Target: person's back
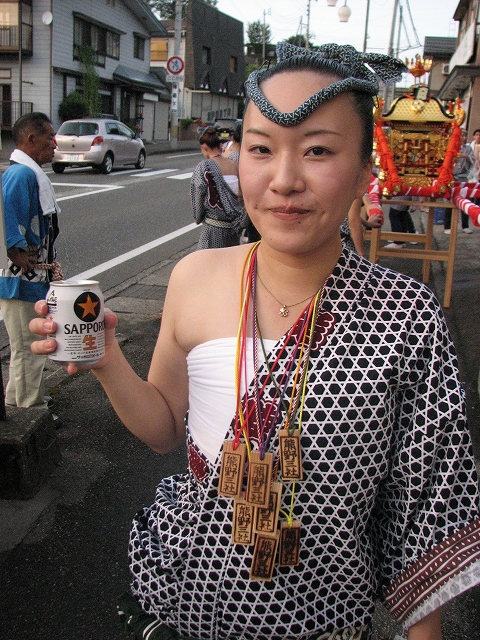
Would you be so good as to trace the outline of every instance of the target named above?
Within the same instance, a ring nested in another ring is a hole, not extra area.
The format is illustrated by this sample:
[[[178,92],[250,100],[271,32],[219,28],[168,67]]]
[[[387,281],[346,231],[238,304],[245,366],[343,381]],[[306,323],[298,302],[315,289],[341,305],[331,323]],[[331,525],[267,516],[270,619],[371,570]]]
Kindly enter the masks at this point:
[[[212,128],[208,128],[202,135],[200,139],[200,147],[205,159],[198,164],[193,173],[190,187],[193,213],[197,224],[203,224],[202,230],[198,244],[198,249],[215,248],[238,245],[241,231],[241,223],[242,209],[238,176],[238,165],[231,160],[222,156],[220,139],[216,131]]]

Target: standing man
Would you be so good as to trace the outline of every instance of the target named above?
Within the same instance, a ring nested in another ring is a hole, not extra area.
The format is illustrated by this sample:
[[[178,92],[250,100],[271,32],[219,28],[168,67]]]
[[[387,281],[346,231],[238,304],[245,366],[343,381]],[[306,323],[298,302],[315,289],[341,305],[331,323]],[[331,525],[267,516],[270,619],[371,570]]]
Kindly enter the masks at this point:
[[[8,264],[6,269],[0,270],[0,307],[9,337],[11,353],[8,385],[6,389],[6,404],[20,407],[47,406],[44,389],[43,374],[45,359],[32,354],[30,344],[36,338],[28,329],[29,321],[36,315],[33,309],[35,301],[46,298],[50,280],[62,278],[55,257],[54,241],[58,234],[58,207],[51,182],[40,166],[52,161],[56,144],[54,130],[50,119],[43,113],[35,112],[20,117],[13,126],[13,139],[16,147],[10,157],[10,166],[2,176],[2,187]]]
[[[467,135],[466,130],[461,130],[461,147],[456,159],[453,170],[453,176],[455,181],[462,182],[467,182],[470,171],[475,164],[475,158],[474,153],[471,147],[471,144],[467,143]],[[445,209],[444,218],[444,233],[449,235],[451,230],[451,221],[452,209]],[[473,233],[469,226],[469,217],[465,212],[461,211],[461,220],[463,232],[467,234]]]
[[[473,152],[475,152],[475,150],[476,146],[480,144],[480,129],[476,129],[473,133],[473,139],[469,144]]]

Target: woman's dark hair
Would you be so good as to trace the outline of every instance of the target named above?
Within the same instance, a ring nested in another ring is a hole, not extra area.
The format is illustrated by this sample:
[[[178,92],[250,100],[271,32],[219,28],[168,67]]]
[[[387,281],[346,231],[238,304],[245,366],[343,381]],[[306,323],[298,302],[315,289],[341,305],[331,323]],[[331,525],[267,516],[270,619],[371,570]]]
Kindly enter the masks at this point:
[[[216,130],[212,127],[208,127],[203,133],[199,139],[200,145],[205,144],[211,149],[216,149],[220,147],[221,141],[219,136]]]
[[[363,162],[367,162],[371,157],[373,146],[374,122],[373,115],[374,103],[372,95],[361,91],[350,91],[345,93],[351,96],[353,108],[359,117],[362,127],[361,156]],[[280,73],[305,69],[310,69],[323,75],[327,75],[331,77],[336,81],[349,76],[343,73],[340,65],[334,69],[326,65],[324,61],[314,59],[307,57],[297,57],[292,60],[287,60],[268,69],[260,80],[260,86],[267,79]],[[247,98],[246,105],[250,99]]]
[[[242,125],[240,122],[236,127],[233,133],[232,137],[235,142],[239,144],[241,143],[242,131]]]

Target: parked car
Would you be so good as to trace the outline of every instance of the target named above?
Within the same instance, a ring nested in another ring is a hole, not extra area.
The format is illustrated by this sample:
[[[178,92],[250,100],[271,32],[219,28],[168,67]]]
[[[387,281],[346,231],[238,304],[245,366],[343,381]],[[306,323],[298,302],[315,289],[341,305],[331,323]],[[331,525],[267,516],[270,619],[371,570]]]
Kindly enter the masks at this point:
[[[66,121],[60,126],[56,135],[57,146],[52,163],[54,173],[62,173],[66,167],[73,166],[77,167],[90,166],[105,174],[109,174],[114,166],[125,165],[133,165],[138,169],[145,167],[146,155],[144,144],[140,137],[124,124],[116,120],[108,118],[86,118]]]
[[[241,119],[236,119],[220,119],[215,122],[213,126],[217,131],[222,141],[228,140],[233,134],[236,128],[237,124],[242,123]]]

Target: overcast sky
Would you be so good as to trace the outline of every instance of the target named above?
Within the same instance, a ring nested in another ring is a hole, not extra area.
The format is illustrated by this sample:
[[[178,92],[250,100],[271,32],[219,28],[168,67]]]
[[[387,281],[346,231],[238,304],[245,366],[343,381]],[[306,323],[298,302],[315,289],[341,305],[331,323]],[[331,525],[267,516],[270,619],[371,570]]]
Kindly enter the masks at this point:
[[[460,0],[397,0],[402,14],[402,28],[398,37],[398,16],[393,43],[395,52],[399,43],[400,58],[410,57],[422,52],[425,36],[456,37],[459,23],[453,20],[453,14]],[[264,21],[270,26],[274,42],[283,40],[301,31],[304,35],[306,31],[308,0],[219,0],[217,6],[219,10],[244,22],[246,30],[247,22]],[[327,0],[310,0],[310,40],[317,45],[332,42],[343,44],[351,44],[359,50],[363,49],[366,18],[367,0],[346,0],[352,12],[348,23],[339,23],[338,9],[345,4],[345,0],[338,0],[336,8],[327,6]],[[370,0],[367,50],[380,53],[388,53],[391,36],[393,12],[395,0]]]

